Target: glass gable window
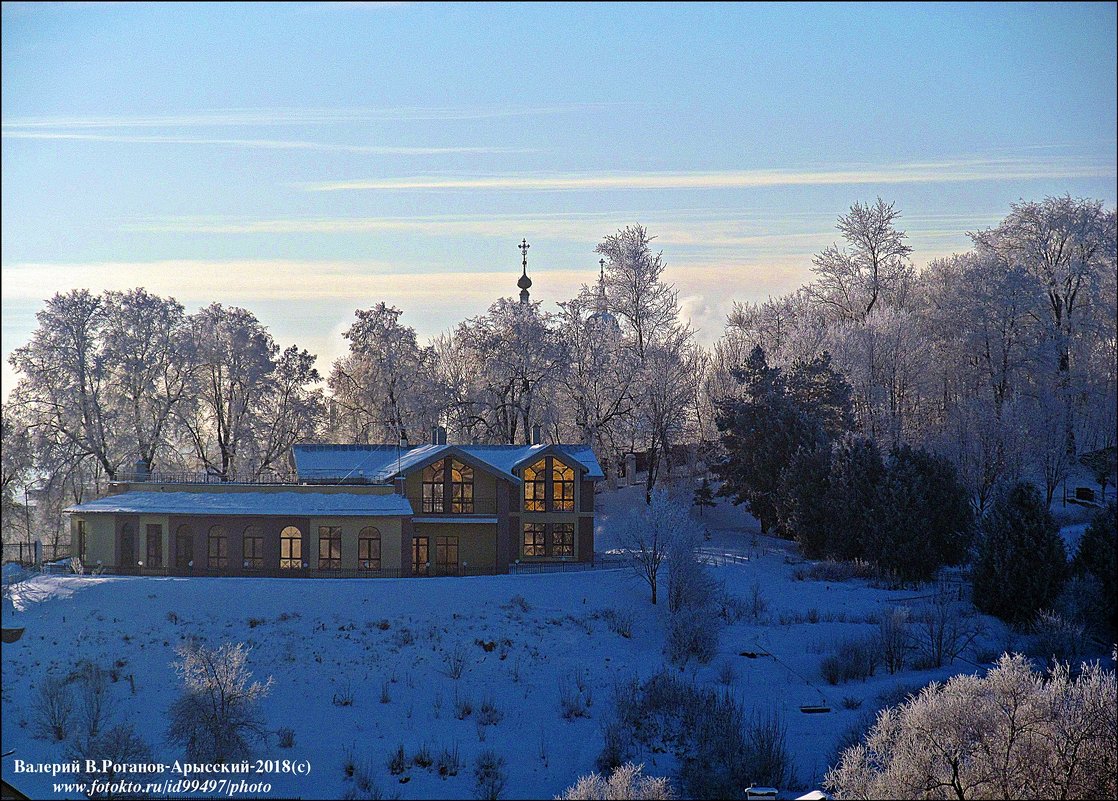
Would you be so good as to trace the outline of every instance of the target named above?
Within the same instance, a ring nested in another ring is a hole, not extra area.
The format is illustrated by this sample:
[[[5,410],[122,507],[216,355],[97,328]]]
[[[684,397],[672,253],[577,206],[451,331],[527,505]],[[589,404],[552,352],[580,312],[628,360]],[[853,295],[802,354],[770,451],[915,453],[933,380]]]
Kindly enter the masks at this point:
[[[263,544],[264,540],[262,527],[258,525],[251,525],[245,528],[243,536],[243,567],[250,569],[259,569],[263,567]]]
[[[374,527],[366,527],[359,532],[358,545],[358,564],[360,569],[381,570],[381,535],[378,529]]]
[[[211,527],[208,536],[208,567],[213,568],[226,568],[228,565],[228,537],[226,531],[221,525]]]
[[[474,513],[474,476],[473,467],[451,460],[450,467],[451,511],[455,513]]]
[[[552,473],[552,511],[575,511],[575,471],[570,467],[557,460],[552,459],[553,468]]]
[[[337,569],[341,567],[341,548],[342,536],[340,527],[330,527],[324,526],[319,528],[319,569]]]
[[[280,569],[298,569],[302,567],[302,532],[296,526],[287,526],[280,532]]]
[[[524,510],[528,512],[541,512],[546,511],[546,459],[542,459],[528,467],[524,468],[523,475]]]
[[[443,513],[445,504],[445,489],[444,482],[446,461],[441,459],[424,469],[422,475],[422,512],[427,513]]]

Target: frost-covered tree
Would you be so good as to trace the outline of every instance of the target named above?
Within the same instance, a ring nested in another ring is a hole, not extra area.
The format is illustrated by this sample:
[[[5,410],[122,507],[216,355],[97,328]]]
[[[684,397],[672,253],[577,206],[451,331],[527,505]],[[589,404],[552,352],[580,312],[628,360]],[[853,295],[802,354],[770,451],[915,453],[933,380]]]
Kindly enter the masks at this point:
[[[184,747],[188,760],[222,764],[248,758],[253,741],[264,741],[267,735],[266,722],[260,710],[260,702],[269,692],[273,682],[271,678],[263,683],[251,681],[252,675],[247,666],[248,648],[242,643],[226,643],[215,649],[191,639],[183,642],[177,649],[176,671],[183,682],[183,693],[169,709],[170,721],[167,736],[171,743]]]
[[[812,294],[843,319],[864,320],[882,299],[895,302],[903,292],[912,270],[909,260],[912,248],[905,243],[906,234],[896,229],[895,223],[901,216],[894,206],[878,198],[874,205],[856,202],[847,214],[840,216],[836,225],[846,241],[846,247],[833,244],[813,259],[816,282],[811,288]]]
[[[1045,676],[1034,672],[1025,657],[1004,655],[985,676],[957,675],[943,685],[932,683],[905,704],[882,711],[863,742],[844,751],[838,764],[826,774],[824,785],[836,798],[991,799],[1113,798],[1118,792],[1118,758],[1115,743],[1118,732],[1118,706],[1114,671],[1087,663],[1074,679],[1067,666],[1058,666]]]
[[[1092,628],[1105,630],[1112,639],[1118,631],[1118,517],[1115,504],[1111,503],[1095,514],[1078,543],[1076,553],[1072,563],[1072,572],[1077,579],[1087,584],[1083,614]]]
[[[435,373],[435,350],[430,346],[420,346],[414,328],[401,324],[399,319],[403,312],[382,302],[370,309],[356,311],[357,320],[343,334],[349,343],[349,352],[335,361],[328,382],[336,412],[333,430],[341,440],[361,443],[394,442],[402,438],[416,442],[435,424],[447,400]]]
[[[657,604],[659,571],[662,563],[677,541],[684,548],[694,545],[702,538],[701,530],[691,517],[687,506],[673,499],[664,490],[655,490],[652,495],[651,502],[630,514],[621,525],[620,538],[621,546],[627,550],[635,573],[650,586],[652,604]]]
[[[973,601],[979,610],[1016,624],[1031,621],[1038,611],[1050,607],[1059,595],[1067,575],[1066,551],[1057,526],[1036,488],[1027,483],[1018,483],[999,496],[980,523],[977,554],[973,570]]]

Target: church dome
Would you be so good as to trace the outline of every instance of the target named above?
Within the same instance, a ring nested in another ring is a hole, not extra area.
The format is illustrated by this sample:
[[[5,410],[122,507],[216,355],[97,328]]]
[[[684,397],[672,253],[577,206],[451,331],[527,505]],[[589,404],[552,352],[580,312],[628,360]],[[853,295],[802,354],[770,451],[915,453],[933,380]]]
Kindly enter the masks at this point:
[[[532,285],[532,280],[525,273],[518,279],[517,286],[521,289],[529,289]]]

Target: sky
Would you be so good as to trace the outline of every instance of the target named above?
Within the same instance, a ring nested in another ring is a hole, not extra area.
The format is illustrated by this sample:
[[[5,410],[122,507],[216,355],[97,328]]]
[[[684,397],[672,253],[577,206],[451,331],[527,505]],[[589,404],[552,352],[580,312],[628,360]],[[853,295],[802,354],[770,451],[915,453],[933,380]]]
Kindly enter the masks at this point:
[[[596,243],[627,224],[647,227],[702,343],[715,341],[733,304],[783,294],[811,280],[811,257],[839,238],[833,224],[854,202],[895,202],[917,266],[971,245],[966,232],[997,225],[1015,202],[1065,194],[1101,200],[1112,209],[1117,198],[1116,4],[426,4],[392,3],[183,4],[7,3],[2,4],[2,216],[0,252],[4,397],[16,381],[7,357],[29,339],[44,301],[58,291],[146,288],[195,310],[214,301],[252,309],[283,347],[295,343],[318,355],[322,373],[340,353],[355,310],[387,301],[426,339],[484,312],[497,297],[517,295],[521,238],[528,239],[532,297],[550,311],[597,277]]]

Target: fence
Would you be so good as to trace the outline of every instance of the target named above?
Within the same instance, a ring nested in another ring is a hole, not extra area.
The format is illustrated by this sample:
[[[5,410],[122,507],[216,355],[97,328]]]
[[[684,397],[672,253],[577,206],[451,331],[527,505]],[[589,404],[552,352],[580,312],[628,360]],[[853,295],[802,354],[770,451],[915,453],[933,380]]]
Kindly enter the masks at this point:
[[[4,543],[2,547],[2,563],[17,562],[25,567],[35,564],[35,548],[34,543],[20,542],[16,543]],[[42,546],[42,558],[44,562],[48,562],[69,557],[70,544],[44,544]]]

